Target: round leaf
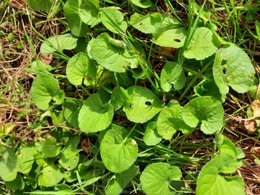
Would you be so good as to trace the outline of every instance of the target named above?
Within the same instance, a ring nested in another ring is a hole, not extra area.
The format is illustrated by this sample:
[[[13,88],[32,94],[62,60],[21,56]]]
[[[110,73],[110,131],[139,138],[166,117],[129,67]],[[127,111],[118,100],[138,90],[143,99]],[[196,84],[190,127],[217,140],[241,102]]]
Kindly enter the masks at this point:
[[[98,64],[111,71],[116,72],[125,72],[128,67],[134,68],[137,67],[138,63],[137,59],[133,56],[125,49],[125,45],[123,41],[118,40],[111,38],[108,34],[104,33],[99,35],[96,39],[92,39],[89,44],[88,49],[90,55],[93,59],[97,61]]]
[[[213,33],[212,32],[210,29],[203,27],[201,27],[196,29],[190,42],[187,48],[184,52],[184,56],[189,59],[203,60],[204,59],[212,55],[217,51],[217,47],[214,44],[212,40]]]
[[[126,137],[128,132],[127,131],[127,130],[122,127],[116,125],[112,125],[111,129],[107,131],[102,140],[101,143],[100,149],[101,155],[102,160],[106,168],[112,172],[119,173],[120,173],[126,170],[131,167],[134,162],[136,161],[138,152],[138,147],[134,139],[133,139]]]
[[[162,107],[162,103],[154,93],[148,89],[144,87],[136,86],[134,86],[127,89],[127,94],[128,92],[129,99],[127,103],[124,107],[123,109],[126,114],[127,118],[131,121],[137,123],[144,123],[153,118],[160,111]]]
[[[241,49],[236,46],[231,46],[227,48],[222,48],[217,51],[213,67],[213,73],[214,79],[220,91],[224,95],[228,93],[228,86],[229,86],[239,93],[243,93],[247,92],[252,84],[253,84],[255,72],[254,67],[250,59],[246,53]]]
[[[93,94],[88,97],[88,98],[83,104],[82,108],[80,110],[78,118],[80,130],[84,132],[96,132],[101,131],[105,129],[111,124],[114,114],[114,110],[112,105],[108,103],[103,104],[100,98],[99,94]]]
[[[181,171],[178,167],[174,166],[170,166],[169,164],[165,163],[154,163],[147,166],[142,173],[140,179],[141,180],[142,188],[147,195],[171,195],[175,194],[173,189],[171,187],[171,181],[178,180],[180,180],[182,175]]]
[[[38,185],[41,186],[49,187],[56,186],[63,178],[63,176],[59,168],[53,165],[48,165],[43,168],[41,173],[38,178]]]
[[[83,81],[86,86],[93,84],[95,84],[97,68],[89,58],[87,54],[85,53],[78,53],[72,57],[68,62],[66,70],[66,74],[68,79],[72,84],[77,85],[81,85]]]
[[[182,117],[186,124],[189,126],[195,128],[201,121],[201,130],[206,134],[213,134],[221,129],[224,123],[224,110],[220,102],[216,99],[212,97],[208,96],[202,96],[204,97],[199,97],[192,99],[189,103],[185,105],[182,113]]]

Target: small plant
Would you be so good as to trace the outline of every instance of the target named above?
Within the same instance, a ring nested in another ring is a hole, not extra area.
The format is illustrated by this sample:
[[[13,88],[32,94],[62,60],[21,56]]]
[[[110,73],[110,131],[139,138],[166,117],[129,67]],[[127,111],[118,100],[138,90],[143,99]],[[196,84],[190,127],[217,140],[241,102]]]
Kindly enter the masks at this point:
[[[255,73],[254,67],[245,51],[234,44],[223,40],[217,33],[210,19],[203,23],[204,4],[195,8],[190,0],[189,9],[189,24],[185,25],[174,13],[168,13],[156,10],[154,0],[139,1],[129,0],[126,4],[128,11],[124,11],[116,1],[67,0],[65,4],[61,4],[70,31],[45,39],[40,48],[40,53],[53,55],[62,64],[57,67],[46,65],[38,59],[31,66],[31,70],[36,76],[32,84],[30,95],[33,103],[45,113],[41,117],[49,116],[56,129],[44,137],[43,141],[21,146],[15,151],[7,145],[1,146],[0,175],[9,189],[39,193],[43,191],[57,191],[70,194],[79,192],[103,194],[119,194],[123,192],[142,191],[149,195],[189,193],[195,193],[199,195],[214,195],[219,194],[240,195],[245,194],[245,190],[243,178],[234,173],[241,166],[245,155],[242,150],[223,134],[225,123],[225,112],[223,106],[231,90],[240,94],[248,92],[254,83]],[[211,138],[211,142],[204,141],[211,150],[210,159],[206,156],[186,155],[175,148],[174,143],[180,142],[185,145],[185,138],[197,131],[203,136]],[[165,57],[161,60],[157,55],[158,48],[173,48],[177,53],[169,58]],[[87,154],[80,145],[83,136],[91,137],[93,142]],[[29,0],[31,6],[48,12],[51,8],[51,0],[42,6]],[[186,172],[185,164],[202,167],[199,173],[195,171],[191,174]],[[191,187],[196,182],[196,188]],[[168,6],[170,1],[165,1]]]

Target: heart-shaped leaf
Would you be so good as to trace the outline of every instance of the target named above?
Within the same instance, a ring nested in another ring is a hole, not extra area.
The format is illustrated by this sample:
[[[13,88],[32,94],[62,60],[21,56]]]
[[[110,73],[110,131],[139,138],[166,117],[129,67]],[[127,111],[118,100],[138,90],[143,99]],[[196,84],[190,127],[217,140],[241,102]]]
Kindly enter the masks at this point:
[[[217,47],[214,44],[212,38],[213,34],[211,30],[205,27],[201,27],[196,29],[190,42],[187,48],[184,52],[184,56],[189,59],[191,59],[202,60],[212,55],[217,51]]]
[[[96,39],[92,39],[89,44],[88,46],[89,56],[90,56],[95,60],[96,60],[98,64],[111,71],[116,72],[124,72],[126,71],[128,67],[135,68],[138,66],[138,62],[136,58],[128,52],[123,41],[114,39],[109,36],[109,35],[105,33],[101,33]]]
[[[253,64],[248,56],[243,50],[236,46],[231,46],[227,48],[222,48],[217,51],[213,67],[213,74],[215,82],[219,89],[222,95],[226,95],[228,92],[228,85],[233,89],[239,93],[243,93],[247,92],[252,84],[253,84],[255,72]]]
[[[127,170],[127,169],[131,167],[134,162],[136,161],[138,152],[138,148],[137,144],[134,139],[127,137],[128,133],[128,131],[122,127],[116,125],[112,125],[111,127],[106,133],[101,141],[100,150],[102,160],[106,168],[112,172],[116,173],[120,173]]]
[[[182,175],[181,171],[178,167],[169,165],[170,164],[164,163],[152,163],[147,166],[142,173],[140,179],[141,180],[142,188],[147,195],[171,195],[175,194],[174,190],[171,186],[171,182],[173,181],[180,180]]]
[[[48,109],[50,101],[52,100],[56,103],[54,104],[60,104],[63,102],[64,96],[64,92],[60,89],[58,81],[50,74],[44,73],[39,73],[33,82],[32,85],[30,92],[30,95],[32,100],[40,109],[44,110]]]
[[[88,98],[83,104],[82,108],[80,110],[78,118],[80,130],[84,132],[96,132],[101,131],[105,129],[111,124],[114,114],[114,110],[112,105],[108,103],[102,103],[99,94],[93,94],[88,97]]]
[[[129,99],[127,103],[124,107],[123,109],[126,114],[127,118],[131,121],[137,123],[144,123],[153,118],[160,111],[162,107],[162,103],[154,93],[148,89],[144,87],[138,86],[135,86],[128,88],[127,91]]]
[[[66,70],[66,74],[68,79],[72,84],[76,85],[80,85],[83,83],[87,86],[94,84],[95,84],[96,78],[97,69],[94,63],[89,59],[88,54],[80,52],[82,53],[78,53],[71,58],[69,59]]]
[[[213,134],[221,129],[224,123],[224,110],[220,102],[216,99],[212,97],[208,96],[202,96],[204,97],[199,97],[192,99],[189,103],[185,105],[182,113],[182,117],[186,124],[189,126],[195,128],[201,121],[201,130],[206,134]]]

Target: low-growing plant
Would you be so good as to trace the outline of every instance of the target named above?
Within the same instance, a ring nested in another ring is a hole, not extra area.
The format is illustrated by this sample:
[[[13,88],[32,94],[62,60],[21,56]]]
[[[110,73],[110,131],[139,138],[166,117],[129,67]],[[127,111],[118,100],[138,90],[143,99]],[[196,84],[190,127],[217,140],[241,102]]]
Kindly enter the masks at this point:
[[[224,108],[226,97],[232,90],[240,94],[248,92],[254,81],[255,73],[254,67],[245,51],[234,44],[223,40],[217,33],[209,17],[205,23],[204,4],[195,6],[194,1],[189,1],[188,25],[179,19],[169,1],[164,1],[172,12],[159,11],[155,9],[157,1],[140,1],[130,0],[120,5],[117,1],[67,0],[62,6],[69,30],[61,34],[46,38],[40,48],[40,52],[45,55],[49,54],[55,56],[56,60],[66,62],[60,67],[46,65],[38,59],[32,63],[30,70],[36,75],[31,87],[30,96],[34,104],[45,113],[41,117],[49,116],[56,129],[45,136],[42,142],[20,145],[18,152],[12,149],[10,140],[6,138],[7,145],[1,147],[0,175],[9,189],[18,191],[40,193],[44,191],[56,191],[66,194],[81,192],[92,194],[116,194],[142,191],[149,195],[193,193],[200,195],[220,194],[239,195],[245,194],[244,179],[235,173],[242,164],[245,153],[223,134],[225,125]],[[203,137],[210,138],[211,142],[204,143],[210,150],[210,155],[187,155],[185,149],[177,150],[173,144],[180,142],[188,142],[186,138],[197,131]],[[174,48],[176,54],[169,57],[158,58],[158,48]],[[86,151],[80,145],[83,136],[93,139]],[[51,8],[51,0],[43,7],[29,0],[32,7],[38,6],[47,13]],[[200,172],[187,172],[186,164],[201,168]],[[129,11],[124,11],[123,7]]]

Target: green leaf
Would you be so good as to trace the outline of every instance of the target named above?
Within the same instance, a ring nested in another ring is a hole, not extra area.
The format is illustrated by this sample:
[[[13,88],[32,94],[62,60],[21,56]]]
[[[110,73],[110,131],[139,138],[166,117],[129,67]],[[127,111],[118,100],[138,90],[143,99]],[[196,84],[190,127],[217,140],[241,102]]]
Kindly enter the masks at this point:
[[[5,186],[9,189],[14,190],[23,190],[25,186],[25,183],[21,175],[19,173],[16,178],[14,179],[16,180],[10,181],[5,182]]]
[[[162,103],[159,99],[153,92],[148,89],[144,87],[138,86],[133,86],[129,88],[128,87],[127,91],[129,99],[127,103],[124,107],[123,110],[126,114],[127,118],[131,121],[137,123],[144,123],[153,118],[160,111],[162,107]]]
[[[191,59],[202,60],[209,57],[214,54],[217,50],[217,48],[214,44],[212,38],[213,34],[211,30],[205,27],[201,27],[196,29],[190,42],[187,48],[184,52],[184,56],[189,59]]]
[[[48,139],[44,141],[42,148],[42,153],[43,153],[45,157],[51,158],[52,157],[56,157],[60,152],[60,148],[57,144],[56,139],[57,138],[52,137],[48,138]]]
[[[236,195],[238,194],[245,195],[245,190],[243,178],[242,178],[238,176],[225,176],[221,170],[225,170],[225,167],[228,167],[234,162],[232,156],[225,154],[221,154],[223,155],[219,155],[214,158],[204,166],[200,172],[197,181],[196,195],[210,195],[223,194]]]
[[[71,50],[75,48],[76,48],[77,44],[77,38],[74,37],[70,34],[65,34],[61,35],[58,35],[50,37],[43,42],[40,48],[40,52],[46,54],[50,54],[55,52],[62,53],[63,50]]]
[[[76,168],[78,164],[79,160],[79,152],[78,145],[80,141],[80,137],[78,136],[74,136],[69,139],[66,145],[61,153],[61,155],[59,161],[58,161],[61,166],[65,169],[69,171],[70,171]]]
[[[153,4],[151,0],[129,0],[132,4],[138,7],[143,8],[148,8],[152,6],[153,6]]]
[[[51,8],[52,4],[52,0],[26,0],[26,1],[34,11],[37,11],[42,10],[46,12],[50,12],[49,11]]]
[[[35,146],[33,145],[29,145],[21,148],[17,156],[17,171],[21,173],[25,174],[29,173],[33,165],[34,161],[34,156],[36,153],[37,152]]]
[[[17,158],[13,150],[13,149],[5,147],[3,155],[0,158],[0,177],[5,181],[12,181],[16,178],[17,174]]]
[[[95,84],[96,80],[97,69],[93,62],[94,61],[91,61],[86,53],[81,53],[78,53],[71,58],[69,59],[66,70],[66,74],[68,79],[72,84],[76,85],[80,85],[83,83],[87,86]]]
[[[93,27],[99,23],[100,21],[98,16],[99,12],[99,0],[85,0],[83,1],[79,1],[81,2],[79,10],[79,15],[82,21],[87,24]]]
[[[130,168],[133,164],[136,161],[138,152],[138,148],[137,144],[134,139],[127,137],[128,131],[122,127],[116,125],[112,125],[111,127],[106,133],[101,141],[100,150],[102,160],[106,168],[112,172],[116,173],[120,173]]]
[[[71,98],[66,98],[63,104],[63,115],[66,121],[70,126],[75,128],[79,128],[78,118],[79,112],[81,108],[82,104],[82,101],[80,100],[75,99]]]
[[[208,96],[202,96],[204,97],[199,97],[192,99],[189,103],[185,105],[183,110],[182,117],[186,124],[189,126],[195,128],[201,121],[201,130],[206,134],[213,134],[221,129],[224,123],[224,111],[222,106],[220,102],[216,99],[212,97]]]
[[[126,90],[123,88],[119,86],[118,86],[114,88],[112,92],[111,99],[111,104],[113,105],[114,109],[114,110],[118,110],[119,109],[124,105],[126,100],[128,99],[128,95]]]
[[[146,34],[154,33],[160,26],[163,20],[163,15],[160,13],[155,12],[157,13],[150,13],[146,15],[143,15],[136,13],[133,14],[130,19],[130,25],[131,25],[136,29]]]
[[[185,85],[186,80],[182,66],[174,62],[167,61],[163,68],[161,72],[160,79],[160,84],[163,90],[163,91],[168,92],[171,90],[173,84],[174,89],[177,90],[181,90]]]
[[[36,60],[34,61],[33,61],[30,67],[29,71],[35,74],[38,74],[43,72],[44,73],[49,73],[50,70],[51,72],[52,68],[50,65],[45,64],[41,61],[40,60]]]
[[[67,0],[63,8],[65,17],[66,17],[66,21],[67,21],[70,27],[71,31],[72,34],[76,36],[85,36],[87,32],[87,25],[83,23],[80,17],[79,13],[80,5],[81,5],[79,0]]]
[[[138,62],[136,58],[131,54],[127,51],[125,44],[123,41],[114,39],[109,36],[109,35],[105,33],[101,33],[97,38],[91,40],[88,46],[89,56],[90,56],[95,60],[96,60],[98,64],[111,71],[116,72],[124,72],[126,71],[128,67],[135,68],[138,66]]]
[[[253,84],[255,71],[250,59],[246,53],[243,50],[236,46],[231,46],[227,48],[222,48],[217,51],[213,67],[213,74],[215,82],[219,89],[222,94],[226,95],[228,92],[228,85],[238,93],[243,93],[247,92],[252,84]]]
[[[63,175],[58,167],[54,165],[50,164],[49,164],[43,168],[40,175],[39,174],[38,181],[38,185],[41,186],[50,187],[55,186],[63,179]]]
[[[127,24],[124,20],[124,16],[123,13],[118,10],[120,8],[114,7],[104,7],[106,8],[102,8],[100,12],[100,19],[103,25],[109,30],[114,33],[118,34],[125,33],[127,28]]]
[[[158,117],[157,122],[157,131],[159,135],[168,140],[172,139],[172,137],[176,132],[178,130],[182,131],[185,134],[190,134],[193,130],[195,128],[192,128],[185,124],[185,123],[182,118],[183,107],[181,106],[177,103],[170,103],[168,106],[163,108]]]
[[[86,101],[85,100],[82,107],[80,110],[78,119],[79,123],[80,130],[84,132],[96,132],[101,131],[105,129],[111,124],[114,114],[114,110],[112,105],[108,103],[103,104],[100,98],[99,94],[91,94]]]
[[[181,171],[178,167],[169,165],[170,164],[164,163],[152,163],[147,166],[142,173],[140,178],[143,191],[148,195],[171,195],[175,194],[174,190],[171,186],[171,182],[173,181],[180,180],[182,175]]]
[[[64,92],[61,90],[60,89],[58,81],[50,74],[43,73],[39,73],[33,82],[32,85],[30,92],[30,95],[33,102],[34,103],[41,109],[44,110],[48,109],[50,101],[52,100],[56,103],[54,104],[60,104],[63,102],[64,96]]]
[[[139,170],[139,168],[138,167],[133,165],[127,170],[121,173],[117,174],[114,175],[109,181],[107,186],[105,190],[105,193],[111,195],[116,195],[120,194],[123,190],[134,177],[138,174]]]
[[[143,135],[143,140],[146,145],[151,146],[156,145],[161,142],[162,138],[160,135],[158,135],[156,127],[156,122],[152,121],[154,122],[149,122],[145,130],[144,137]]]

